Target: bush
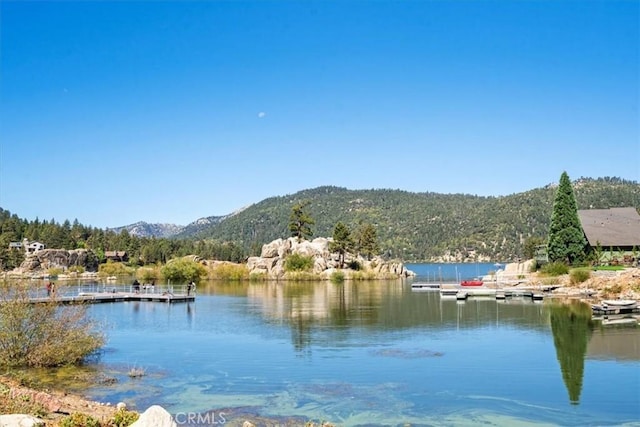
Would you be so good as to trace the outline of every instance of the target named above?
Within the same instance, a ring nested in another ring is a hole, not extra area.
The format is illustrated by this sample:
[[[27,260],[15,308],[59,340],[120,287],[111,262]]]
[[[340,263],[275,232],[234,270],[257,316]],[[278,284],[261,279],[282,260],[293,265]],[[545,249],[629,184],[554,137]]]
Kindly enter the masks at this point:
[[[54,302],[50,302],[34,304],[29,302],[27,289],[23,287],[14,287],[10,289],[4,289],[0,299],[0,367],[16,367],[20,366],[37,367],[51,367],[78,363],[103,345],[104,339],[86,313],[86,305],[69,305],[59,306]]]
[[[288,256],[285,260],[284,266],[285,272],[303,271],[307,271],[313,269],[314,262],[313,258],[309,256],[305,256],[297,253],[293,253]]]
[[[106,264],[99,265],[98,272],[99,276],[116,276],[131,275],[135,273],[134,269],[125,265],[124,263],[108,261]]]
[[[160,267],[156,266],[147,266],[139,268],[136,272],[136,278],[140,280],[143,283],[150,283],[157,280],[161,277]]]
[[[119,409],[114,415],[113,419],[110,420],[108,424],[109,427],[127,427],[134,423],[139,418],[139,414],[133,411],[129,411],[125,409]]]
[[[330,281],[333,283],[340,283],[344,282],[345,278],[345,276],[344,272],[340,271],[334,271],[330,276]]]
[[[570,273],[570,283],[575,285],[584,282],[590,278],[591,274],[589,270],[585,269],[573,269]]]
[[[73,413],[73,414],[66,416],[62,418],[59,424],[60,427],[100,427],[100,422],[94,418],[89,415],[80,413]]]
[[[561,262],[552,262],[554,263],[549,263],[542,267],[540,271],[544,274],[551,276],[558,276],[566,274],[570,271],[567,265]]]
[[[220,264],[213,267],[210,267],[208,271],[208,276],[210,279],[223,280],[240,280],[247,279],[249,275],[246,265],[240,264]]]
[[[57,267],[51,267],[53,268],[49,268],[47,271],[48,276],[53,277],[57,277],[62,274],[63,270],[61,268]]]
[[[70,273],[74,273],[81,274],[85,272],[85,270],[83,266],[77,265],[72,265],[74,266],[70,266],[67,271]]]
[[[180,258],[171,260],[161,268],[161,272],[164,278],[168,281],[176,283],[187,282],[193,281],[198,282],[202,278],[207,276],[206,268],[201,264],[190,258],[186,257],[187,258]]]

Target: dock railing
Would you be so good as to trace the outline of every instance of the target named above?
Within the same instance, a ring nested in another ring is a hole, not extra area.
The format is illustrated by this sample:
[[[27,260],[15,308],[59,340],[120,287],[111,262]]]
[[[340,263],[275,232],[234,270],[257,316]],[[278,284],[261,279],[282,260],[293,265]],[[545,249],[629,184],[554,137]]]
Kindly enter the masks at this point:
[[[45,284],[29,287],[28,294],[30,298],[65,297],[72,297],[90,294],[102,294],[106,293],[121,294],[134,294],[165,295],[169,294],[174,295],[187,295],[187,284],[175,285],[159,285],[141,284],[139,290],[134,289],[134,285],[121,285],[106,283],[86,283],[74,285],[70,285],[61,283],[55,283],[53,294],[49,292],[46,287],[46,282]],[[188,293],[195,296],[195,288]]]

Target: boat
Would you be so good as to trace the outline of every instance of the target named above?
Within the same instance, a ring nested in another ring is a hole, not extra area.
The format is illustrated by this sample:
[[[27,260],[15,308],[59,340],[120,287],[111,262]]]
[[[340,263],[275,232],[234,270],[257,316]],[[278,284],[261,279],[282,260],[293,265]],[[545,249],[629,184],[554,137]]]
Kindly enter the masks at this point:
[[[482,280],[477,278],[475,279],[469,280],[465,280],[461,281],[460,285],[463,286],[481,286],[484,284]]]
[[[441,287],[439,283],[425,283],[419,282],[421,283],[412,283],[411,286],[412,289],[437,290],[441,288],[439,287]]]
[[[601,305],[605,306],[619,308],[633,308],[637,305],[637,301],[633,300],[625,300],[622,299],[618,300],[603,300]]]

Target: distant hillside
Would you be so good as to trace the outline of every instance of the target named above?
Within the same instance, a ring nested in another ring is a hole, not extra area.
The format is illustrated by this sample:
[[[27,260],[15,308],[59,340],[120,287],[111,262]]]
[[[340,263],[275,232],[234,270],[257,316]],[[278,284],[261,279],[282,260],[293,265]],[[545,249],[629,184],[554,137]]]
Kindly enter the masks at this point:
[[[182,230],[178,236],[182,238],[203,238],[237,242],[247,250],[256,253],[263,243],[289,235],[288,223],[292,205],[302,200],[310,200],[309,210],[316,223],[313,228],[315,236],[330,236],[336,223],[340,220],[354,230],[361,222],[368,222],[376,226],[380,244],[386,255],[407,260],[510,260],[522,256],[525,239],[532,236],[546,237],[555,191],[554,184],[545,187],[503,197],[484,197],[461,194],[415,193],[398,190],[353,190],[328,186],[305,190],[291,195],[268,198],[228,217]],[[573,183],[579,208],[606,208],[618,206],[640,207],[640,187],[637,182],[613,178],[581,178]]]
[[[144,222],[138,222],[134,224],[107,229],[119,233],[126,229],[130,234],[140,237],[145,237],[168,238],[172,237],[181,238],[186,238],[205,232],[218,224],[222,221],[240,212],[241,209],[231,214],[222,216],[211,216],[199,219],[185,226],[170,224],[152,224]]]
[[[127,230],[129,234],[140,237],[152,237],[163,238],[171,237],[181,232],[186,227],[172,224],[151,224],[144,222],[138,222],[133,224],[114,228],[108,228],[107,230],[113,231],[117,233]]]

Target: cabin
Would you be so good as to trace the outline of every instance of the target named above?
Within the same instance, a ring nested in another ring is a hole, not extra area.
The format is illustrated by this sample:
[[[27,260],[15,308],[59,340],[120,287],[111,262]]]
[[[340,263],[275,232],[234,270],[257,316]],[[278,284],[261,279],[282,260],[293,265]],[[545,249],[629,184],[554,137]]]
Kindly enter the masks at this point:
[[[39,251],[45,249],[45,245],[44,244],[40,242],[35,241],[33,242],[29,242],[25,247],[25,252],[30,253],[34,253]]]
[[[126,251],[105,251],[105,260],[107,261],[120,262],[127,262],[128,260],[128,255]]]
[[[578,210],[578,215],[580,219],[584,234],[590,247],[599,254],[600,263],[617,264],[637,264],[640,253],[640,215],[635,207],[621,207],[619,208]]]
[[[25,238],[22,242],[9,242],[9,250],[22,250],[26,253],[34,253],[39,251],[45,249],[45,244],[36,241],[32,242]]]

